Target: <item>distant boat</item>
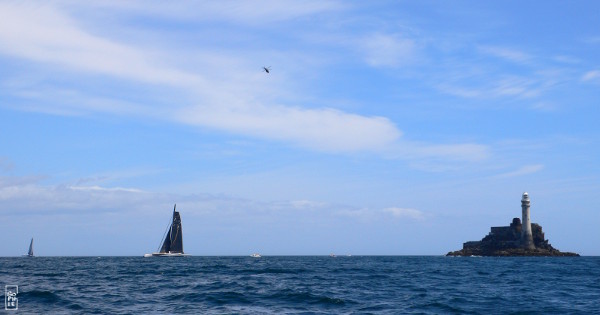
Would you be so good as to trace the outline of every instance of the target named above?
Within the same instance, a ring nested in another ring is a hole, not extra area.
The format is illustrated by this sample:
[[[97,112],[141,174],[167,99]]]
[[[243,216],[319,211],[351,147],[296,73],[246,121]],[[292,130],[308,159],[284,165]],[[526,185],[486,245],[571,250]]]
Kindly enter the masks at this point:
[[[182,237],[182,231],[181,218],[179,212],[176,211],[176,204],[173,211],[172,221],[167,231],[165,232],[166,236],[159,251],[151,254],[145,254],[144,257],[150,257],[154,256],[163,257],[176,257],[189,256],[188,254],[184,254],[183,248]]]
[[[28,253],[28,254],[22,256],[29,257],[34,257],[33,248],[33,237],[30,242]]]
[[[250,257],[257,258],[263,257],[261,255],[257,253],[254,253],[250,255]]]
[[[338,257],[333,253],[332,253],[328,256],[333,257]]]

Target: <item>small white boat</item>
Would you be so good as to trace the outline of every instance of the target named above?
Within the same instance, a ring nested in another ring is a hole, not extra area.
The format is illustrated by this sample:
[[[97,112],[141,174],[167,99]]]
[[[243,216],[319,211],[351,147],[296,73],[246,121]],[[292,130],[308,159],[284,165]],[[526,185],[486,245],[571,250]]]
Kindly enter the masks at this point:
[[[250,257],[257,258],[263,257],[261,255],[257,253],[254,253],[250,255]]]

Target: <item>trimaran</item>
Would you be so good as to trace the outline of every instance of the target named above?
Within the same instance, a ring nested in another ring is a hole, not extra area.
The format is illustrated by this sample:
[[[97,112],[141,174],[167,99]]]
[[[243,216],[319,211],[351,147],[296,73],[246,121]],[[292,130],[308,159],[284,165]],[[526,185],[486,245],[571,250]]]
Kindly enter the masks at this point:
[[[168,229],[165,234],[166,234],[164,241],[161,246],[159,251],[151,254],[145,254],[144,257],[175,257],[190,256],[184,253],[183,248],[182,235],[182,231],[181,218],[179,212],[176,211],[176,204],[173,211],[172,221]]]

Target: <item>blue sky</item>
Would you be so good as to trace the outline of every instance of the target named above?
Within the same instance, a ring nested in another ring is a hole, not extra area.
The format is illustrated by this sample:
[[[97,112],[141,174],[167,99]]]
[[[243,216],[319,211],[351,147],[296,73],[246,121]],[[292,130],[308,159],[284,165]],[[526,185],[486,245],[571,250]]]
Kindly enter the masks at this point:
[[[557,249],[599,256],[600,156],[600,29],[598,1],[529,1],[474,2],[470,1],[317,1],[205,1],[169,3],[157,1],[51,1],[46,3],[0,2],[0,226],[6,239],[1,255],[23,255],[33,235],[38,255],[140,255],[154,251],[169,220],[173,204],[177,203],[183,222],[185,252],[196,255],[299,254],[441,254],[461,248],[463,241],[482,239],[492,226],[508,225],[513,217],[520,217],[520,193],[530,192],[532,221],[542,225],[547,237]]]

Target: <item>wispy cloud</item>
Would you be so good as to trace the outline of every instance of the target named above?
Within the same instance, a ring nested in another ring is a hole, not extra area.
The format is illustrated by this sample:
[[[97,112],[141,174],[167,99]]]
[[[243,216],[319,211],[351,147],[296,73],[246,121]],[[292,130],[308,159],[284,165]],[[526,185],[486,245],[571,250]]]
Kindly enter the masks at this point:
[[[389,207],[391,208],[386,208],[382,210],[387,213],[388,213],[393,216],[399,218],[403,218],[421,221],[425,219],[426,218],[426,214],[425,213],[421,211],[416,209],[409,208]]]
[[[363,221],[385,220],[390,215],[401,220],[425,220],[428,215],[422,211],[410,208],[393,207],[382,209],[373,209],[313,200],[294,200],[264,201],[254,200],[225,195],[199,194],[173,194],[152,192],[133,187],[90,186],[58,184],[54,185],[43,185],[39,178],[0,178],[0,207],[2,215],[46,215],[50,216],[66,214],[100,214],[118,211],[122,213],[159,213],[171,207],[174,202],[189,215],[202,215],[225,218],[229,220],[239,220],[246,218],[281,221],[306,220],[324,220],[335,222],[335,218],[348,217]]]
[[[152,199],[155,203],[157,198],[152,198],[151,194],[145,192],[141,190],[132,188],[89,186],[45,185],[40,184],[41,178],[22,178],[16,177],[0,179],[0,202],[5,214],[25,211],[24,214],[31,213],[54,214],[96,211],[109,212],[129,207],[135,208],[148,203]]]
[[[0,171],[9,172],[7,171],[12,171],[14,168],[14,164],[9,158],[0,156]]]
[[[292,20],[308,16],[312,16],[322,13],[342,10],[347,5],[342,2],[334,0],[309,0],[300,2],[291,0],[269,0],[261,1],[259,10],[255,1],[246,0],[200,1],[183,1],[171,4],[167,6],[160,2],[152,2],[135,0],[126,2],[120,1],[104,1],[91,4],[85,3],[86,7],[91,5],[101,9],[118,10],[129,12],[133,11],[147,15],[182,20],[225,21],[231,23],[236,23],[250,25],[267,25],[272,23]],[[70,2],[68,6],[78,6],[77,2]]]
[[[37,102],[22,105],[20,109],[67,115],[98,112],[119,115],[142,115],[264,139],[273,140],[324,152],[351,152],[364,151],[385,152],[390,147],[398,146],[402,133],[394,123],[385,117],[359,115],[330,108],[305,108],[295,105],[286,105],[287,101],[262,96],[282,94],[277,89],[278,82],[275,77],[269,82],[246,69],[247,61],[237,56],[218,55],[203,51],[198,52],[205,60],[194,66],[180,69],[176,61],[177,54],[171,55],[156,49],[149,50],[141,45],[136,46],[119,39],[103,37],[85,29],[82,24],[56,7],[45,5],[33,7],[29,4],[3,3],[0,7],[0,52],[73,71],[128,80],[136,84],[165,85],[175,89],[170,92],[177,97],[165,103],[154,103],[151,107],[124,100],[115,101],[103,96],[88,95],[76,89],[64,90],[53,86],[41,87],[17,87],[14,92]],[[364,47],[368,62],[374,66],[399,66],[411,58],[415,45],[412,40],[398,35],[376,34],[365,40]],[[278,4],[269,9],[271,13],[283,13],[285,19],[339,8],[336,2],[310,4],[286,6]],[[476,146],[464,145],[432,145],[419,148],[422,154],[450,158],[459,156],[458,152],[468,149],[472,151]],[[209,9],[233,15],[237,18],[235,7],[249,5],[248,1],[225,4],[218,3]],[[46,105],[42,98],[64,99],[59,105]],[[206,78],[207,74],[213,74],[211,81]],[[109,2],[108,6],[122,5]],[[215,62],[224,66],[215,67]],[[14,28],[22,31],[13,33]]]
[[[387,220],[391,217],[401,220],[418,221],[423,221],[430,217],[431,215],[418,209],[397,207],[389,207],[381,209],[365,208],[355,208],[348,207],[336,211],[337,214],[355,218],[364,221]]]
[[[280,106],[253,105],[245,108],[216,107],[208,108],[201,106],[182,110],[179,119],[184,122],[197,125],[210,126],[215,128],[228,130],[268,139],[292,141],[298,145],[323,151],[338,152],[344,152],[366,150],[380,150],[393,143],[400,137],[401,133],[388,119],[381,117],[368,117],[346,113],[332,109],[308,109]]]
[[[455,165],[456,162],[478,162],[488,159],[491,155],[490,147],[484,145],[472,143],[444,144],[443,145],[418,142],[403,141],[398,146],[391,148],[387,151],[391,158],[402,158],[410,160],[413,165],[419,169],[435,171],[445,170],[449,169],[449,165]]]
[[[544,101],[540,102],[538,102],[533,104],[531,107],[532,109],[545,112],[550,112],[555,111],[558,107],[555,103]]]
[[[307,109],[256,101],[257,96],[247,89],[239,94],[239,86],[233,82],[208,82],[201,74],[176,69],[162,61],[160,52],[153,56],[142,49],[90,34],[80,27],[75,21],[56,9],[48,6],[39,7],[34,10],[26,5],[13,5],[4,3],[0,8],[0,51],[6,54],[71,68],[77,71],[106,75],[141,82],[172,85],[185,88],[197,95],[204,103],[207,99],[212,105],[186,107],[178,111],[183,105],[164,104],[173,108],[174,115],[169,117],[177,121],[200,126],[209,127],[256,137],[290,142],[313,149],[338,152],[380,149],[397,139],[402,134],[389,120],[381,117],[367,117],[331,109]],[[91,110],[95,107],[118,114],[128,107],[136,112],[145,113],[136,106],[110,106],[110,101],[90,105],[88,100],[86,109]],[[14,28],[22,31],[13,33]],[[227,89],[220,86],[232,86]]]
[[[581,40],[585,43],[593,45],[598,44],[600,44],[600,36],[589,36],[584,38]]]
[[[559,56],[554,56],[553,59],[554,60],[561,63],[572,64],[577,64],[581,63],[581,60],[575,57],[570,56],[566,55],[557,55]]]
[[[504,47],[492,46],[479,46],[478,50],[483,53],[489,55],[504,59],[505,60],[518,63],[526,63],[533,58],[528,54],[518,50]]]
[[[14,187],[26,186],[36,184],[46,177],[38,175],[36,176],[0,176],[0,189],[5,189],[5,188],[10,190]]]
[[[484,145],[469,143],[464,144],[457,144],[435,145],[426,145],[414,146],[415,153],[424,157],[437,158],[442,158],[452,160],[480,161],[488,158],[490,154],[489,147]]]
[[[541,164],[536,164],[534,165],[526,165],[514,171],[509,172],[501,174],[494,176],[496,178],[508,178],[521,176],[535,173],[540,171],[545,167]]]
[[[581,78],[581,80],[585,82],[594,81],[600,79],[600,70],[593,70],[585,73]]]
[[[314,209],[321,208],[327,205],[327,203],[308,200],[294,200],[289,202],[289,203],[293,208],[300,209]]]
[[[439,89],[444,92],[453,95],[466,98],[499,98],[503,97],[530,98],[534,98],[540,96],[544,90],[553,85],[551,78],[542,76],[538,78],[528,78],[520,76],[510,75],[503,75],[497,77],[489,78],[486,83],[458,82],[449,82],[438,85]]]
[[[157,56],[153,58],[141,50],[119,42],[90,34],[79,27],[75,21],[67,16],[62,12],[50,6],[42,6],[27,4],[1,3],[0,10],[0,51],[4,53],[41,62],[63,66],[75,71],[81,71],[114,76],[143,82],[163,84],[185,85],[190,84],[197,86],[203,84],[203,79],[199,76],[175,69],[161,63],[161,58]]]
[[[100,192],[123,192],[138,193],[142,193],[145,191],[138,189],[134,188],[112,187],[109,188],[97,186],[69,186],[68,188],[75,191],[79,191]]]
[[[499,46],[475,46],[465,43],[463,49],[457,51],[452,54],[445,53],[444,56],[452,56],[453,58],[443,58],[435,64],[441,69],[437,82],[433,84],[442,92],[464,98],[473,99],[508,99],[531,99],[542,98],[545,94],[556,90],[556,88],[564,86],[576,78],[574,67],[580,62],[575,57],[567,56],[555,56],[549,57],[532,55],[517,49]]]
[[[414,40],[399,35],[385,34],[377,33],[379,34],[373,34],[363,39],[362,47],[366,56],[366,61],[369,65],[377,67],[387,66],[390,67],[396,67],[407,64],[413,61],[416,48],[416,44]]]
[[[500,96],[516,96],[528,98],[540,95],[539,89],[535,86],[536,82],[531,80],[517,77],[507,77],[497,82],[495,86],[491,90],[491,95]]]

